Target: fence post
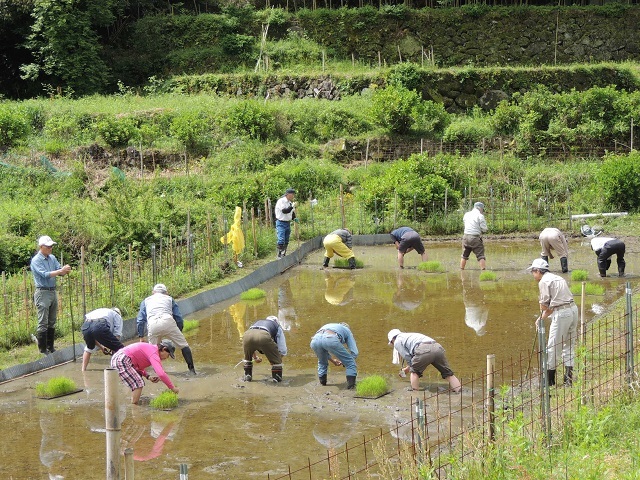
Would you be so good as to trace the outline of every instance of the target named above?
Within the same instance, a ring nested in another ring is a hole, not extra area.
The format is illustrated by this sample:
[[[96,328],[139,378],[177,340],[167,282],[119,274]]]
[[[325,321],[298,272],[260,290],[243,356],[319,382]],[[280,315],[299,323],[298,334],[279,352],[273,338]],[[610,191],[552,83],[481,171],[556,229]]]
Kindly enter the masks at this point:
[[[132,447],[128,447],[124,449],[125,467],[125,480],[134,480],[134,460],[133,455],[134,451]]]
[[[156,247],[155,243],[151,245],[151,249],[152,269],[152,283],[153,285],[157,284],[157,271],[156,267],[157,263],[156,258]]]
[[[416,406],[415,408],[418,426],[417,445],[417,459],[419,465],[422,465],[424,462],[422,444],[422,439],[424,435],[425,418],[424,417],[424,404],[422,400],[418,398],[416,401]]]
[[[112,368],[104,369],[105,397],[106,451],[106,476],[107,480],[120,480],[120,438],[121,422],[119,416],[118,374],[116,370]]]
[[[580,338],[583,345],[586,345],[586,336],[585,307],[586,287],[586,283],[584,280],[581,284],[581,298],[580,321]],[[582,389],[581,402],[582,405],[586,405],[587,401],[586,391],[587,383],[587,369],[585,364],[582,368],[583,372],[583,379],[581,389]]]
[[[343,190],[343,186],[344,185],[340,184],[340,202],[341,222],[341,228],[345,229],[345,216],[344,203]]]
[[[545,337],[545,328],[543,319],[539,317],[538,338],[538,342],[540,346],[540,373],[541,379],[540,383],[541,389],[541,414],[543,425],[543,430],[545,434],[545,442],[547,447],[551,447],[551,427],[550,404],[550,392],[547,374],[548,367],[547,358],[547,353]]]
[[[487,409],[489,418],[488,433],[490,442],[495,441],[495,390],[494,386],[495,378],[494,380],[495,364],[495,354],[489,354],[487,357]]]
[[[626,371],[627,379],[630,385],[634,380],[635,375],[634,356],[633,324],[632,293],[631,282],[627,281],[625,293],[626,295],[626,351]]]
[[[180,480],[188,480],[188,465],[186,464],[180,464]]]

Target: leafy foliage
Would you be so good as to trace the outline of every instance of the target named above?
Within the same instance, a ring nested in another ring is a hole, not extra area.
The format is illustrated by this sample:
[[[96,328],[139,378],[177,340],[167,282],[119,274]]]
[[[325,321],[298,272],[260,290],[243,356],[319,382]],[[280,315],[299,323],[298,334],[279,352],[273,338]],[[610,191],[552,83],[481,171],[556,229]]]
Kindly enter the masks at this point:
[[[607,157],[599,171],[598,176],[598,181],[607,205],[615,210],[626,211],[638,211],[640,208],[640,153],[635,151],[627,156],[616,156],[614,155]]]
[[[402,86],[389,86],[374,93],[372,98],[371,115],[374,122],[391,132],[401,134],[408,133],[414,121],[414,106],[420,102],[419,94]]]
[[[0,105],[0,149],[9,148],[25,140],[29,132],[29,125],[23,113],[15,105],[4,103]]]

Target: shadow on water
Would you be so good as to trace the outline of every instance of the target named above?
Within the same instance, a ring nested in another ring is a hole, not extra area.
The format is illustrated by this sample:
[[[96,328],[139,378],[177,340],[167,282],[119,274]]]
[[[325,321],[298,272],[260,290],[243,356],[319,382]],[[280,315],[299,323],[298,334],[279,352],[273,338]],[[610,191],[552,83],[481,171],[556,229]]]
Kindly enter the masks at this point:
[[[385,334],[393,328],[424,333],[438,340],[445,347],[453,371],[464,380],[482,374],[488,354],[495,354],[498,362],[531,355],[535,335],[534,322],[538,314],[536,282],[524,269],[539,254],[536,242],[495,241],[487,245],[489,269],[497,273],[496,281],[480,281],[477,264],[472,257],[466,271],[459,271],[459,243],[427,245],[430,260],[440,261],[445,273],[426,273],[415,269],[420,256],[408,253],[404,271],[397,268],[394,246],[358,248],[355,255],[367,266],[360,270],[321,269],[322,252],[315,252],[303,264],[260,286],[268,293],[263,300],[226,302],[191,316],[200,320],[200,328],[188,334],[199,374],[190,378],[180,355],[164,365],[181,390],[179,407],[169,412],[152,411],[147,400],[164,390],[163,384],[148,384],[143,391],[143,406],[128,405],[129,393],[121,385],[122,444],[133,448],[138,478],[176,478],[180,463],[187,463],[194,478],[261,478],[286,472],[286,465],[301,466],[324,457],[327,450],[387,429],[410,415],[410,393],[403,391],[408,380],[398,378]],[[0,470],[2,478],[104,479],[105,457],[103,368],[108,367],[108,357],[93,355],[89,370],[82,375],[78,361],[0,386],[3,400],[0,406],[5,434],[0,444],[3,460]],[[374,401],[356,399],[345,388],[344,369],[330,365],[328,387],[319,387],[316,377],[316,359],[308,344],[313,335],[325,322],[349,322],[361,352],[358,360],[359,378],[373,373],[389,376],[394,392]],[[242,366],[235,366],[242,358],[241,335],[255,320],[277,314],[285,329],[289,353],[285,358],[283,384],[271,385],[268,361],[254,366],[254,382],[241,382]],[[586,321],[605,311],[624,291],[625,279],[597,277],[595,258],[588,246],[572,244],[570,268],[587,270],[591,281],[605,285],[606,295],[586,297]],[[84,392],[52,401],[34,399],[34,384],[62,374],[74,379]],[[429,391],[445,384],[435,369],[428,368],[420,384]],[[627,272],[638,271],[634,258],[629,258]],[[557,272],[560,263],[555,259],[550,266]]]

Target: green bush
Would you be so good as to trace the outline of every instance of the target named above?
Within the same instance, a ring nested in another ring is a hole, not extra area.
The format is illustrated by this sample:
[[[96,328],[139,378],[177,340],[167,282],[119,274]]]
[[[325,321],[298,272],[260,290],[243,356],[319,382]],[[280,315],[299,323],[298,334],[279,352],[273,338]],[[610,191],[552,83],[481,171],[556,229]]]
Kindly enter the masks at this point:
[[[197,110],[190,111],[181,113],[172,118],[169,130],[171,136],[182,143],[189,153],[194,154],[202,154],[208,149],[211,136],[212,127],[212,123],[205,113]]]
[[[387,78],[387,83],[388,85],[402,88],[420,93],[424,84],[423,70],[416,63],[405,62],[391,68]]]
[[[96,131],[100,136],[110,147],[115,148],[123,147],[127,146],[132,139],[137,135],[137,128],[136,121],[132,118],[128,116],[116,117],[108,116],[96,122]]]
[[[617,211],[638,211],[640,208],[640,153],[634,151],[633,153],[623,156],[612,155],[607,157],[598,172],[598,183],[601,193],[604,197],[607,206]]]
[[[374,92],[370,112],[373,122],[391,132],[401,134],[408,133],[414,122],[414,109],[421,101],[418,93],[401,86],[391,86]]]
[[[491,139],[494,135],[493,130],[487,119],[489,118],[479,114],[476,109],[471,116],[459,117],[450,123],[444,132],[443,139],[446,142],[453,142],[463,144],[477,144],[484,139]]]
[[[443,104],[437,103],[430,101],[424,101],[417,104],[414,108],[412,114],[415,120],[414,128],[421,133],[431,138],[437,138],[447,129],[451,122],[451,115],[446,112]]]
[[[22,142],[26,139],[29,133],[29,123],[19,108],[14,107],[13,105],[0,103],[0,149],[9,148]]]
[[[271,109],[256,101],[245,101],[234,104],[227,112],[225,127],[233,133],[264,141],[273,136],[276,132],[276,118],[274,113]]]

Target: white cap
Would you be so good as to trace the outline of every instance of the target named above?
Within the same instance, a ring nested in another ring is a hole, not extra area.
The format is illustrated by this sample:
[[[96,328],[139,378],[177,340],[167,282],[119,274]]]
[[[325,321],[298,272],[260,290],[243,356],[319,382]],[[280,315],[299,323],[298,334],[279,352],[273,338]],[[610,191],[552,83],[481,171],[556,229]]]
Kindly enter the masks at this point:
[[[483,203],[481,202],[476,202],[475,201],[474,208],[479,209],[485,210],[484,209],[485,207]]]
[[[117,307],[112,307],[112,310],[120,316],[122,316],[121,310]]]
[[[54,241],[50,237],[45,235],[46,236],[41,236],[38,241],[38,246],[45,246],[50,247],[58,243]]]
[[[277,323],[278,323],[278,318],[276,316],[270,315],[272,316],[267,316],[266,319],[267,320],[273,321]]]
[[[540,258],[536,258],[532,263],[526,270],[539,269],[549,270],[549,266],[548,262]]]
[[[167,287],[163,284],[156,284],[153,288],[153,292],[158,292],[166,294],[168,292]]]
[[[397,329],[393,329],[388,332],[388,343],[391,344],[391,343],[396,336],[401,333],[402,333],[401,330]]]

